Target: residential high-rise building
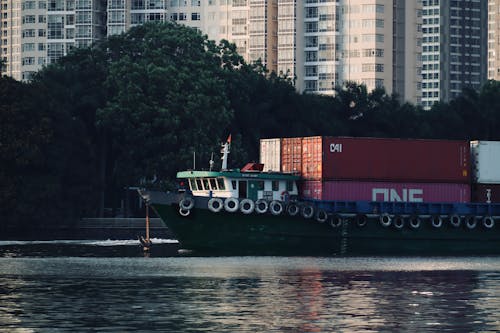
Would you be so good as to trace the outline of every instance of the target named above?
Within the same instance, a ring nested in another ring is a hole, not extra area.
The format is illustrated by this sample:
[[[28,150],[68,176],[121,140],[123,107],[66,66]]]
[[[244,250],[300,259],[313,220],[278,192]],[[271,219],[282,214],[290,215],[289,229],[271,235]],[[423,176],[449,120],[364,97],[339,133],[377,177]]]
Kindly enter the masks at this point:
[[[483,0],[465,0],[461,1],[445,0],[423,0],[423,18],[422,31],[423,35],[422,52],[422,106],[428,110],[433,104],[439,101],[447,102],[461,94],[463,88],[469,87],[478,90],[486,80],[487,76],[486,68],[487,46],[487,3]]]
[[[488,34],[487,41],[488,45],[487,72],[487,78],[491,80],[500,80],[500,0],[488,0]]]
[[[29,80],[36,71],[46,64],[53,63],[66,54],[74,47],[80,47],[89,46],[92,42],[102,39],[105,35],[105,0],[0,0],[0,11],[2,30],[2,48],[0,54],[5,64],[1,74],[10,76],[18,80]]]
[[[349,0],[327,1],[310,0],[302,2],[291,0],[278,0],[278,72],[287,73],[294,77],[297,90],[313,93],[334,94],[336,87],[346,81],[352,81],[365,84],[370,91],[378,87],[384,87],[389,94],[396,93],[403,100],[417,103],[420,99],[420,77],[421,5],[419,1],[413,2],[386,0]]]
[[[248,0],[0,0],[0,20],[2,27],[1,56],[5,63],[2,74],[26,81],[43,65],[52,63],[75,47],[83,47],[111,35],[123,33],[133,26],[152,21],[173,21],[197,28],[213,40],[225,39],[236,44],[238,52],[249,62],[260,60],[272,71],[292,78],[299,92],[334,94],[336,86],[348,81],[364,83],[369,90],[383,86],[388,93],[395,93],[403,101],[408,101],[430,108],[436,101],[447,101],[457,96],[465,86],[477,88],[487,79],[500,75],[500,62],[495,59],[499,53],[495,48],[500,45],[496,20],[500,0],[466,0],[462,1],[442,0]],[[489,72],[485,71],[487,55]],[[489,19],[489,36],[486,28]]]

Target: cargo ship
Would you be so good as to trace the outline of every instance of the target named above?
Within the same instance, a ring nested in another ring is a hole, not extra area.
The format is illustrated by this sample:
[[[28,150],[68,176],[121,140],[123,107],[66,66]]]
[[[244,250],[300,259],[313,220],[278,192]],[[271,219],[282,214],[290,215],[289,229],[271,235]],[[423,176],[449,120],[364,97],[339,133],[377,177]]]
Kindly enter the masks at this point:
[[[174,193],[141,189],[140,194],[147,204],[153,208],[179,240],[182,248],[192,250],[202,255],[500,255],[500,230],[498,224],[500,217],[500,142],[482,141],[414,140],[315,136],[310,137],[262,139],[260,143],[260,163],[250,163],[239,169],[227,169],[227,158],[230,151],[230,137],[222,146],[222,168],[213,172],[213,160],[208,170],[187,170],[176,173],[182,188]]]

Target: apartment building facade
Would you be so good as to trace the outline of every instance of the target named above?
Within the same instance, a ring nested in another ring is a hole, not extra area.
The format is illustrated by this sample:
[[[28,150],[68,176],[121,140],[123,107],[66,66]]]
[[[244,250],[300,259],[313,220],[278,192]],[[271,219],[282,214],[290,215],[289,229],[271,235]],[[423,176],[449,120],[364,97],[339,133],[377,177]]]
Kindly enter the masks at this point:
[[[485,0],[423,0],[423,19],[422,30],[423,34],[422,53],[422,106],[426,109],[430,109],[434,103],[441,101],[447,102],[461,94],[462,90],[467,87],[478,90],[487,79],[487,67],[488,5]]]
[[[487,78],[490,80],[500,80],[500,0],[488,0],[488,34],[487,38],[488,48],[487,47],[488,52],[487,61],[488,61],[487,68]]]
[[[45,65],[53,63],[76,47],[85,47],[96,41],[105,37],[105,31],[106,9],[104,0],[0,0],[0,12],[2,31],[2,43],[1,56],[5,64],[2,70],[2,75],[7,75],[19,80],[29,80],[35,72]]]
[[[292,78],[298,91],[333,95],[335,87],[348,80],[366,84],[369,91],[378,87],[384,87],[388,93],[395,93],[403,100],[429,108],[436,101],[453,99],[464,86],[479,87],[486,79],[486,65],[482,65],[487,53],[492,64],[493,43],[491,35],[486,54],[486,28],[482,29],[489,8],[490,30],[493,25],[491,9],[498,0],[490,0],[487,8],[484,0],[419,0],[413,1],[395,0],[130,0],[0,0],[0,15],[2,27],[2,42],[1,57],[6,63],[1,74],[27,81],[42,65],[52,63],[75,47],[84,47],[107,36],[122,33],[134,26],[152,21],[173,21],[197,28],[213,40],[226,39],[236,44],[240,54],[249,62],[260,60],[272,71]]]

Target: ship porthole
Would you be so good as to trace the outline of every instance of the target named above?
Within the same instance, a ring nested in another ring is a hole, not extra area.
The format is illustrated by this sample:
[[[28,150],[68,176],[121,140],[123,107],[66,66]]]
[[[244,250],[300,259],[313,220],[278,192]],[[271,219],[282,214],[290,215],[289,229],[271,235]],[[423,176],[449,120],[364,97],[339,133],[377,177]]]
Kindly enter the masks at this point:
[[[287,211],[288,215],[292,216],[296,216],[299,212],[300,211],[298,205],[294,203],[292,203],[287,206]]]
[[[245,214],[249,214],[252,213],[255,207],[255,205],[253,201],[249,199],[243,199],[240,203],[240,208],[241,212]]]
[[[436,215],[431,217],[431,225],[435,228],[440,228],[442,225],[442,218],[439,216]]]
[[[314,214],[314,209],[312,205],[306,204],[302,209],[302,216],[307,219],[312,218],[312,217]]]
[[[454,214],[450,216],[450,223],[453,227],[457,228],[460,227],[461,221],[460,215]]]
[[[483,220],[483,226],[487,229],[492,229],[494,227],[495,223],[494,219],[490,216],[485,216]]]
[[[327,212],[321,209],[317,211],[316,216],[316,220],[320,223],[325,223],[328,218]]]
[[[280,201],[274,200],[270,203],[269,207],[271,214],[276,215],[280,215],[283,211],[283,205]]]
[[[224,203],[224,207],[226,211],[231,212],[235,212],[237,211],[239,207],[239,203],[237,199],[235,198],[227,198]]]
[[[268,208],[268,203],[267,201],[263,199],[259,199],[255,204],[255,211],[260,214],[267,212]]]
[[[211,198],[208,202],[208,209],[211,211],[216,213],[221,211],[223,207],[223,203],[222,199],[218,198]]]
[[[386,214],[382,214],[379,219],[380,222],[383,227],[387,227],[390,226],[391,222],[391,218],[389,214],[385,213]]]

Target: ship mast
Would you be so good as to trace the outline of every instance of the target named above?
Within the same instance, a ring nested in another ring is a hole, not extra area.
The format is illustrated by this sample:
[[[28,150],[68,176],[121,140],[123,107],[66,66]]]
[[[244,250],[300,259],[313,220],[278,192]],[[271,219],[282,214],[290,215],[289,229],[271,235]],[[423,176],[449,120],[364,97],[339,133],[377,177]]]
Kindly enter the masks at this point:
[[[228,154],[230,153],[231,135],[232,134],[230,134],[226,142],[221,145],[222,149],[221,150],[222,155],[223,153],[221,160],[222,158],[222,165],[221,169],[222,171],[227,170],[227,166]]]

